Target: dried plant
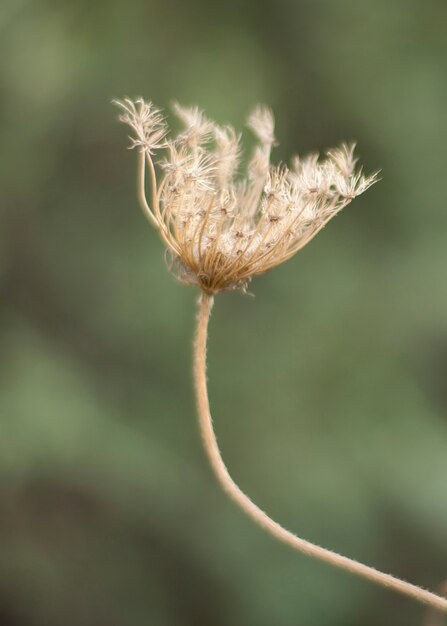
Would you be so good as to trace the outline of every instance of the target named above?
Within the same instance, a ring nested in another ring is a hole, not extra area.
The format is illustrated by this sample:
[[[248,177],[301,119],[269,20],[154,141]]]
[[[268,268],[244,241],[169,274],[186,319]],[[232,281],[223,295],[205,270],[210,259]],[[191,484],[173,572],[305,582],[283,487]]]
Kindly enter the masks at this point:
[[[447,611],[447,599],[304,540],[290,532],[274,521],[244,494],[230,476],[221,456],[214,431],[209,407],[206,378],[206,351],[208,324],[215,293],[237,289],[245,292],[251,279],[286,261],[310,241],[332,217],[377,180],[377,175],[366,176],[355,166],[354,145],[345,145],[327,152],[322,160],[316,153],[304,158],[294,158],[290,169],[284,165],[270,165],[270,152],[275,143],[273,114],[266,107],[257,107],[247,121],[258,140],[244,177],[238,176],[241,153],[240,136],[231,126],[219,126],[207,119],[199,108],[185,108],[176,103],[173,108],[183,127],[177,137],[168,139],[168,127],[160,110],[141,99],[135,100],[114,101],[121,109],[119,120],[132,128],[131,147],[138,150],[138,192],[141,205],[148,219],[157,229],[166,247],[172,268],[181,282],[197,285],[201,290],[195,343],[194,372],[199,420],[205,449],[214,472],[225,491],[253,519],[278,539],[300,551],[405,594],[441,610]],[[146,196],[146,171],[149,172],[151,187],[150,202]],[[160,173],[157,177],[153,156],[162,149],[164,157],[156,161]]]
[[[291,171],[285,166],[270,166],[270,151],[275,142],[273,117],[269,109],[257,107],[247,122],[260,141],[249,163],[246,178],[236,178],[240,157],[240,137],[231,126],[220,127],[206,119],[199,109],[184,109],[176,103],[174,110],[186,127],[174,140],[166,140],[167,128],[160,112],[148,102],[126,100],[118,103],[122,110],[120,120],[133,128],[132,146],[140,149],[140,194],[146,214],[159,231],[181,281],[198,285],[208,296],[226,290],[245,289],[252,278],[287,260],[312,239],[325,224],[355,197],[376,181],[376,175],[366,177],[355,170],[354,146],[344,145],[332,151],[321,161],[313,154],[304,159],[295,158]],[[144,197],[145,159],[152,179],[152,204],[151,209]],[[160,148],[165,148],[165,158],[158,162],[163,174],[158,183],[151,155]]]

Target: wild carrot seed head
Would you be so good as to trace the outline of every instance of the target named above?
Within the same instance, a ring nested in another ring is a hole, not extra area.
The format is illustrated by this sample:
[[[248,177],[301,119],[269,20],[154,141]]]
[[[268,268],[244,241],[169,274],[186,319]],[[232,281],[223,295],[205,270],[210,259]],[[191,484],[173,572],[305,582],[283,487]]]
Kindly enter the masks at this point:
[[[294,157],[291,167],[270,165],[270,152],[275,143],[273,115],[269,109],[258,106],[248,118],[248,125],[259,140],[244,176],[237,176],[241,152],[239,134],[230,126],[221,127],[206,118],[199,108],[186,108],[175,103],[173,110],[184,126],[178,136],[167,140],[168,129],[162,113],[150,102],[126,100],[114,102],[121,108],[120,120],[132,128],[131,147],[139,148],[143,169],[146,163],[152,178],[152,207],[144,197],[144,175],[140,179],[142,196],[148,217],[157,228],[169,252],[178,278],[185,283],[198,285],[205,292],[211,294],[226,290],[245,289],[252,278],[267,271],[288,259],[311,240],[324,225],[355,197],[376,182],[378,175],[364,176],[361,170],[355,171],[354,145],[344,144],[327,152],[323,160],[315,153],[303,159]],[[155,171],[153,157],[159,151],[164,151],[164,156],[158,160],[159,176]]]

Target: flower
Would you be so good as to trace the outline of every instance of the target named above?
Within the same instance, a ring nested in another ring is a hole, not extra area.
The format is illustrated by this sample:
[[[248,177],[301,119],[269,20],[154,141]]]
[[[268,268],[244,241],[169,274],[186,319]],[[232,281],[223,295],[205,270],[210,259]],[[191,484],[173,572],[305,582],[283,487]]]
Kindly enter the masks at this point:
[[[176,103],[173,108],[183,127],[177,137],[167,140],[167,125],[160,111],[150,102],[126,99],[115,103],[123,110],[118,119],[132,128],[132,146],[140,151],[140,197],[147,216],[158,230],[169,252],[178,278],[184,282],[197,285],[207,294],[238,289],[245,291],[250,280],[287,260],[305,245],[347,204],[377,181],[377,174],[366,176],[355,168],[354,145],[343,145],[327,152],[323,159],[315,153],[303,159],[295,156],[291,167],[270,165],[270,152],[275,143],[273,115],[268,108],[258,106],[248,118],[248,125],[258,139],[245,176],[237,176],[240,158],[240,135],[230,126],[221,127],[207,119],[198,107],[186,108]],[[150,172],[152,187],[151,207],[145,195],[145,166]],[[160,174],[156,174],[153,155],[160,150],[165,150],[164,158],[159,160]]]
[[[132,143],[130,148],[139,147],[151,154],[155,151],[166,146],[164,140],[168,130],[160,111],[153,106],[152,103],[145,103],[141,97],[134,102],[127,98],[123,101],[115,100],[114,103],[118,105],[122,110],[119,120],[124,123],[129,125],[135,134],[131,139]]]

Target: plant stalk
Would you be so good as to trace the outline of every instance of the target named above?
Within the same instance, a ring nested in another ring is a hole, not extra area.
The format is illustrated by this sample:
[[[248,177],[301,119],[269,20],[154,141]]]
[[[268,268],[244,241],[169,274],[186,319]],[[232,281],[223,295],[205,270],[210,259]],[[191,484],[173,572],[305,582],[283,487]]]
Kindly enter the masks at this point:
[[[202,291],[200,297],[194,351],[194,380],[200,429],[206,454],[216,477],[224,490],[241,509],[259,525],[280,541],[307,555],[318,559],[412,598],[441,611],[447,612],[447,599],[424,589],[349,558],[314,544],[295,535],[273,520],[252,501],[238,486],[232,479],[222,458],[215,435],[209,404],[206,375],[206,357],[208,325],[214,297]]]

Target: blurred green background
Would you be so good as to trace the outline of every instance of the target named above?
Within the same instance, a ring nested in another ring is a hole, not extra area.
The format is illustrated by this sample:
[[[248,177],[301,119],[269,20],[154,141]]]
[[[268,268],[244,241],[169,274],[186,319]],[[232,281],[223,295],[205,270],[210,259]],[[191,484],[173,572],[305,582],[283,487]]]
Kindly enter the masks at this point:
[[[224,2],[173,0],[2,0],[0,7],[0,161],[1,191],[0,236],[0,625],[11,626],[420,626],[425,612],[413,602],[286,549],[247,520],[219,490],[204,459],[197,430],[190,366],[197,291],[178,284],[166,271],[161,243],[138,209],[135,191],[135,153],[127,151],[126,129],[117,124],[111,98],[141,95],[166,108],[172,99],[202,106],[212,118],[241,127],[249,110],[259,101],[271,105],[277,117],[277,160],[355,138],[366,172],[382,168],[382,181],[355,201],[294,259],[250,285],[256,299],[230,293],[218,296],[210,330],[209,371],[212,408],[223,454],[234,477],[261,507],[290,529],[314,541],[432,589],[447,577],[447,280],[447,213],[445,205],[447,126],[447,3],[443,0],[228,0]]]

